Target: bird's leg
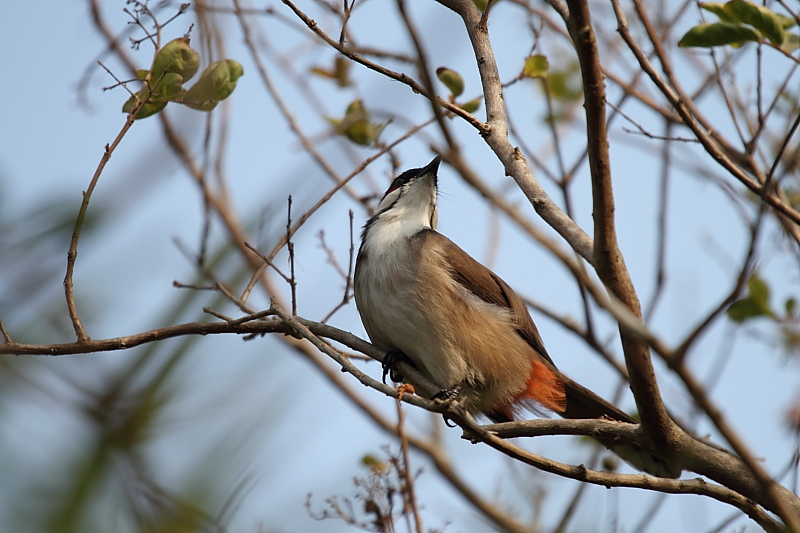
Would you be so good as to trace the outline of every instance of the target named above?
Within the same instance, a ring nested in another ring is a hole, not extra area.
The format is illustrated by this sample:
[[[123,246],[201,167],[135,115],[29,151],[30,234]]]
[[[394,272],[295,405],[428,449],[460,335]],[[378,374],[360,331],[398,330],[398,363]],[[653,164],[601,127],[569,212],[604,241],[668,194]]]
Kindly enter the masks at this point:
[[[448,402],[455,401],[461,392],[469,386],[469,385],[465,380],[445,389],[441,390],[432,396],[431,400],[435,401]],[[443,419],[445,423],[448,427],[455,427],[457,424],[452,423],[445,413],[442,413]]]
[[[466,382],[462,381],[450,387],[441,390],[432,396],[430,400],[436,400],[444,402],[455,400],[462,390],[463,390],[468,386]]]
[[[387,375],[389,375],[393,382],[402,382],[402,376],[394,369],[399,362],[403,362],[415,368],[417,368],[413,361],[403,352],[397,349],[392,349],[387,352],[384,357],[382,363],[382,381],[385,385]]]

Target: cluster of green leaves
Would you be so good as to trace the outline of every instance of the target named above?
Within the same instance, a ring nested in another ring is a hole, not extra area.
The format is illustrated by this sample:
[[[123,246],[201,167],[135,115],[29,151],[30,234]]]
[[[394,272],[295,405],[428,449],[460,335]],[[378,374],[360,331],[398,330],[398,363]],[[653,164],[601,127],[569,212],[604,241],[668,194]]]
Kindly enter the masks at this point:
[[[796,298],[790,297],[784,301],[782,311],[773,308],[770,302],[770,286],[756,272],[747,280],[747,295],[734,302],[727,310],[727,316],[733,321],[740,324],[752,319],[765,318],[772,321],[779,328],[784,347],[787,353],[797,353],[800,348],[800,329],[798,325],[800,318]]]
[[[701,24],[690,29],[677,44],[682,47],[711,47],[729,45],[737,47],[749,42],[764,42],[787,51],[792,51],[800,47],[800,37],[796,34],[785,31],[796,25],[795,19],[774,12],[766,7],[741,0],[732,0],[726,3],[700,3],[702,8],[714,14],[719,18],[719,22]]]
[[[340,118],[327,116],[323,117],[333,126],[334,133],[347,138],[352,142],[361,146],[370,146],[378,142],[381,133],[390,121],[382,122],[375,122],[361,99],[354,99],[346,108],[344,116]],[[311,73],[320,77],[334,81],[340,89],[350,88],[354,83],[350,76],[351,61],[343,55],[337,55],[331,67],[316,66],[311,68]]]
[[[730,319],[736,322],[741,323],[747,320],[758,317],[775,317],[776,314],[769,305],[770,291],[768,284],[761,278],[757,274],[753,274],[748,280],[747,284],[748,294],[735,302],[728,308],[727,314]],[[794,301],[790,300],[786,302],[787,306],[787,310],[794,307]]]
[[[369,146],[377,141],[381,133],[388,123],[373,122],[369,112],[364,106],[362,100],[356,99],[348,105],[343,118],[325,117],[327,121],[333,125],[335,133],[346,137],[351,141],[362,146]]]
[[[200,55],[191,48],[189,38],[185,36],[171,41],[157,51],[151,69],[137,71],[137,76],[144,84],[138,93],[130,97],[122,107],[122,111],[126,113],[132,112],[137,102],[143,102],[135,118],[141,119],[157,113],[164,109],[168,102],[176,102],[201,111],[210,111],[220,102],[232,94],[239,78],[243,75],[243,67],[236,61],[228,59],[214,62],[205,69],[196,83],[187,89],[183,86],[199,71]]]

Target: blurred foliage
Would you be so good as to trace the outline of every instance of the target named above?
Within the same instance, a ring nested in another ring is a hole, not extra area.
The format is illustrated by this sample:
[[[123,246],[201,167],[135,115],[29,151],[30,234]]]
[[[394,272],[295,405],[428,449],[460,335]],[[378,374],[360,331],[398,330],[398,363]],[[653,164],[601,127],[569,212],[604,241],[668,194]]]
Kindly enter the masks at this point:
[[[746,297],[739,299],[730,306],[727,311],[728,317],[732,320],[740,323],[753,318],[760,317],[775,317],[776,315],[769,305],[770,290],[768,284],[755,273],[750,276],[747,282],[748,293]]]
[[[350,73],[351,60],[341,55],[337,55],[334,59],[334,63],[332,68],[328,69],[318,66],[312,68],[311,72],[316,75],[330,79],[335,80],[339,88],[345,88],[351,86]]]
[[[536,54],[526,58],[524,63],[522,72],[525,77],[530,78],[546,78],[549,70],[549,61],[546,55]]]
[[[765,40],[775,46],[789,52],[793,51],[800,43],[800,39],[797,34],[784,32],[796,24],[795,19],[775,12],[766,7],[741,0],[732,0],[726,3],[701,3],[700,7],[720,17],[717,23],[704,23],[691,28],[677,44],[682,47],[711,47],[728,45],[738,47],[748,42],[761,42]]]
[[[240,489],[225,489],[232,469],[224,455],[210,462],[206,456],[193,453],[196,463],[183,483],[165,485],[152,448],[167,432],[165,426],[185,392],[181,390],[184,375],[200,342],[201,337],[184,337],[170,342],[148,344],[119,355],[113,365],[94,375],[101,379],[75,379],[75,368],[91,366],[91,359],[73,360],[69,368],[50,365],[47,359],[4,359],[0,369],[0,382],[4,391],[13,391],[14,397],[34,397],[52,409],[66,410],[71,425],[81,430],[65,436],[64,441],[53,448],[52,456],[59,468],[27,472],[20,491],[2,505],[7,506],[3,526],[16,525],[12,530],[32,533],[138,532],[160,533],[225,532],[230,509],[242,495]],[[182,291],[158,321],[165,324],[180,322],[183,315],[198,308],[200,291]],[[209,266],[213,268],[230,253],[229,247],[218,251]],[[50,380],[41,378],[45,368],[63,385],[55,391]],[[63,242],[49,250],[63,250]],[[246,480],[240,479],[237,484],[242,487]]]
[[[780,309],[773,308],[770,301],[771,291],[769,284],[756,273],[751,275],[747,282],[747,294],[733,303],[726,311],[729,319],[740,324],[759,318],[766,319],[773,323],[778,329],[778,336],[782,341],[783,351],[788,354],[800,353],[800,317],[798,313],[797,302],[794,297],[787,297]]]
[[[335,133],[345,137],[357,145],[366,146],[370,146],[377,142],[381,133],[389,122],[380,123],[372,121],[370,113],[364,106],[362,100],[358,99],[350,103],[346,109],[344,117],[340,118],[326,117],[329,123],[333,124]]]

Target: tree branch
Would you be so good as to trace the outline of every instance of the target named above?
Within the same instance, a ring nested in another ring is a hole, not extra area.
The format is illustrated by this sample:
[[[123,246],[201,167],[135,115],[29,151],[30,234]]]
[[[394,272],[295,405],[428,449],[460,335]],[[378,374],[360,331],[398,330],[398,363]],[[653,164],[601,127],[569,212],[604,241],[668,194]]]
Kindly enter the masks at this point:
[[[502,85],[493,49],[488,34],[488,29],[481,25],[482,16],[471,0],[439,0],[441,4],[453,10],[460,15],[464,22],[475,56],[481,79],[486,107],[488,129],[482,133],[487,144],[494,152],[504,166],[506,174],[512,177],[540,216],[568,242],[572,248],[588,262],[593,264],[592,239],[567,214],[554,203],[534,177],[521,150],[511,145],[508,136],[508,126]]]
[[[606,103],[604,80],[597,43],[587,2],[578,0],[568,0],[569,13],[568,28],[574,42],[582,74],[587,124],[588,152],[592,186],[594,229],[594,265],[599,276],[605,285],[634,315],[637,320],[641,321],[641,310],[639,300],[617,243],[614,213],[615,207],[613,192],[605,109]],[[672,421],[663,405],[646,341],[620,328],[621,338],[632,389],[649,444],[657,454],[669,460],[679,430]]]

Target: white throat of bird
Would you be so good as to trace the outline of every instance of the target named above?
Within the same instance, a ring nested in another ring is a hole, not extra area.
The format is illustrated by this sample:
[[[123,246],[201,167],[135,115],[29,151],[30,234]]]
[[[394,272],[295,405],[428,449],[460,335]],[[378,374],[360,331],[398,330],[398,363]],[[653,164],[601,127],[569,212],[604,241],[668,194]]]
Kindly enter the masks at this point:
[[[437,158],[425,167],[407,171],[395,180],[377,207],[375,215],[366,224],[362,236],[364,249],[369,252],[385,251],[388,246],[400,239],[406,239],[425,229],[435,229],[438,221],[437,200],[437,179],[436,172],[441,158]]]

